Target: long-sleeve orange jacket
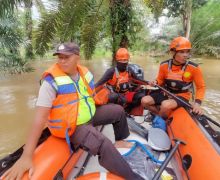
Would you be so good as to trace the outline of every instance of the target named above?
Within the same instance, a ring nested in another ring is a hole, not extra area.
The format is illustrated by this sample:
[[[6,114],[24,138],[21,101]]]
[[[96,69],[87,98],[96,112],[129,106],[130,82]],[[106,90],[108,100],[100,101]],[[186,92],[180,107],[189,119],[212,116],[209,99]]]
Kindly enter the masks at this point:
[[[205,83],[203,77],[202,72],[200,68],[196,63],[189,61],[187,61],[187,63],[183,65],[174,65],[171,60],[165,60],[167,61],[163,61],[160,65],[159,72],[156,80],[157,80],[158,85],[164,86],[165,87],[173,93],[174,93],[179,96],[181,96],[189,100],[191,98],[192,94],[189,87],[190,85],[194,84],[196,89],[195,94],[195,100],[197,103],[201,103],[204,98],[205,94]]]

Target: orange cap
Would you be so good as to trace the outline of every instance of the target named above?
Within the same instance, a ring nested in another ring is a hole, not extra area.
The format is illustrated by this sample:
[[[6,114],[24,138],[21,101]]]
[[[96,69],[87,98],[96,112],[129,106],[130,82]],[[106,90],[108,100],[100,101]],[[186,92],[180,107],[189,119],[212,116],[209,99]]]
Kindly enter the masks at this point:
[[[171,41],[170,46],[170,50],[173,51],[173,50],[176,51],[189,49],[190,51],[191,47],[191,44],[189,40],[187,38],[183,37],[180,36],[180,37],[175,38]]]
[[[125,48],[119,48],[117,52],[116,53],[116,60],[119,61],[128,61],[130,57],[128,50]]]

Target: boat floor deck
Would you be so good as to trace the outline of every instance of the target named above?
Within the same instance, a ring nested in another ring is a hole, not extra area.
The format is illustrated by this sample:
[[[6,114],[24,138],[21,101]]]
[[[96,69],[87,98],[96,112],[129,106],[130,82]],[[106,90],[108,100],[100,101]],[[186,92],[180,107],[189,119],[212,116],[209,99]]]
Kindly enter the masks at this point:
[[[95,172],[107,172],[107,170],[101,166],[99,164],[97,156],[91,156],[85,168],[84,174]],[[113,143],[115,142],[114,138],[114,134],[113,130],[112,125],[108,125],[106,126],[105,126],[102,132],[102,133],[110,139]],[[174,173],[175,174],[173,179],[182,179],[179,172],[178,171],[175,167],[177,167],[174,158],[173,158],[168,165],[168,169],[171,169]],[[127,140],[136,140],[146,145],[148,144],[147,140],[138,135],[134,132],[130,131],[130,134]],[[158,160],[163,160],[167,157],[166,156],[164,152],[160,153],[158,151]],[[125,148],[118,148],[118,151],[122,154],[123,154],[129,151],[129,149]],[[149,129],[151,127],[150,123],[145,122],[140,125],[142,125],[147,129]],[[139,119],[144,117],[142,116],[139,117],[135,117],[135,120],[141,122],[139,121],[144,121]],[[68,179],[73,179],[74,176],[70,175]],[[147,155],[144,157],[142,158],[146,159]],[[145,179],[147,179],[146,176]],[[165,173],[166,175],[166,172]]]

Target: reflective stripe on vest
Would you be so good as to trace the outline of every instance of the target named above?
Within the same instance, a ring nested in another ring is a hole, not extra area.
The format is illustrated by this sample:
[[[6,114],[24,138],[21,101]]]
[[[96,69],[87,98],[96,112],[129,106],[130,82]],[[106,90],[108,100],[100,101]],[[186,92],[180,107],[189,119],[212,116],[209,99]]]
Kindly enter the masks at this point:
[[[93,98],[94,81],[93,76],[86,68],[82,66],[78,66],[79,74],[79,81],[75,82],[67,75],[63,73],[60,69],[57,64],[52,67],[47,71],[45,73],[43,77],[48,82],[52,85],[57,92],[57,96],[53,103],[50,114],[48,122],[48,126],[52,134],[59,137],[65,137],[65,133],[68,128],[68,134],[70,135],[74,132],[76,125],[83,124],[89,121],[93,116],[95,112],[95,104]]]
[[[108,85],[109,84],[114,87],[112,88],[117,92],[123,91],[124,92],[128,91],[129,85],[129,73],[127,69],[125,72],[119,72],[117,68],[115,66],[115,71],[112,79],[108,81]]]
[[[192,89],[193,83],[191,82],[187,82],[183,81],[183,75],[185,72],[187,66],[189,62],[187,61],[180,71],[178,72],[173,72],[172,69],[172,60],[169,60],[168,65],[168,71],[167,78],[165,80],[165,85],[168,90],[173,91],[173,93],[175,93],[188,92],[191,87]]]

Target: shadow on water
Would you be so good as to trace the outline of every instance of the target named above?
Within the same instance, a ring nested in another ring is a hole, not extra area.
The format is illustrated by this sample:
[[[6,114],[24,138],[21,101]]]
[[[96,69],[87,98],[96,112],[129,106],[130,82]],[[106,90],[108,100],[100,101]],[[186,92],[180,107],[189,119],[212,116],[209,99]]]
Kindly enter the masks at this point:
[[[11,75],[0,76],[0,80],[1,84],[0,89],[0,100],[1,104],[0,111],[0,158],[9,153],[13,151],[19,147],[25,142],[28,132],[29,127],[34,115],[34,108],[38,93],[39,86],[39,82],[41,75],[45,69],[55,62],[53,61],[39,61],[34,63],[35,72],[20,75],[16,75],[10,76]],[[207,85],[206,99],[203,105],[205,111],[207,115],[216,120],[220,122],[220,83],[219,68],[220,61],[216,60],[211,60],[205,59],[200,61],[202,62],[201,67],[204,73],[204,77]],[[145,80],[153,80],[156,76],[158,69],[159,63],[158,59],[150,57],[144,56],[132,57],[131,63],[136,63],[143,67],[145,74]],[[95,76],[96,81],[102,76],[106,69],[108,69],[111,65],[111,60],[107,59],[98,59],[91,61],[82,61],[82,64],[86,65],[93,72]]]

